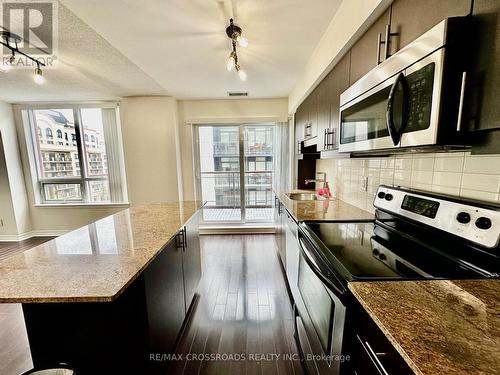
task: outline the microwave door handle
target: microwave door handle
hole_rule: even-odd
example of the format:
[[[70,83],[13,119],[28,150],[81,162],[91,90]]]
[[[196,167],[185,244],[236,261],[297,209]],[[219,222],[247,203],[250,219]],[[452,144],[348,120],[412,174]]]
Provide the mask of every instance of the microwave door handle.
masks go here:
[[[395,146],[397,146],[400,142],[408,121],[409,93],[408,85],[404,74],[400,73],[397,77],[391,88],[388,99],[387,109],[386,114],[386,118],[388,130],[391,137]],[[401,126],[399,130],[395,124],[394,117],[395,103],[396,93],[399,85],[401,85],[403,93],[403,106],[401,116]]]

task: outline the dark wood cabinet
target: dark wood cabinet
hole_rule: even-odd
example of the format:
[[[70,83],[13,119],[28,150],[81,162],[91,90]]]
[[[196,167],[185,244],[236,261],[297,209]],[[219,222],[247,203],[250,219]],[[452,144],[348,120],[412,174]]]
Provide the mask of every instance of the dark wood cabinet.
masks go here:
[[[380,46],[380,56],[377,56],[379,33],[384,41],[386,25],[390,25],[390,31],[395,34],[390,37],[388,50],[391,55],[410,43],[447,17],[464,16],[472,14],[471,30],[472,50],[469,57],[471,67],[468,73],[462,126],[465,131],[475,131],[470,137],[474,153],[500,153],[500,131],[491,131],[500,128],[500,107],[496,103],[500,93],[500,38],[498,34],[500,29],[500,1],[495,0],[395,0],[389,8],[376,20],[308,97],[304,101],[296,112],[296,142],[306,141],[306,145],[317,144],[318,150],[335,149],[339,145],[325,146],[325,128],[335,133],[333,137],[337,143],[338,138],[339,110],[340,94],[376,66],[379,60],[383,60],[383,45]]]
[[[318,109],[319,97],[318,88],[317,88],[311,93],[310,97],[311,99],[309,105],[309,114],[310,130],[308,134],[308,138],[316,137],[318,133],[317,131],[318,129]]]
[[[162,347],[165,353],[173,349],[185,317],[185,302],[182,257],[182,247],[178,247],[178,241],[173,241],[169,242],[159,255],[148,267],[144,272],[144,277],[149,327],[150,346],[160,351]]]
[[[325,150],[325,133],[330,127],[331,103],[333,99],[331,94],[330,85],[330,78],[331,80],[330,73],[319,85],[317,88],[317,99],[318,103],[317,108],[317,127],[316,131],[317,137],[317,147],[318,151]]]
[[[473,9],[472,26],[472,39],[474,43],[470,64],[471,66],[467,81],[465,113],[464,117],[466,121],[465,128],[469,131],[473,131],[472,136],[474,140],[472,152],[477,154],[486,153],[500,153],[500,107],[497,102],[500,95],[500,0],[475,0]]]
[[[144,272],[144,277],[150,335],[151,347],[163,352],[173,350],[175,343],[194,297],[201,277],[201,263],[199,237],[199,222],[200,210],[186,223],[175,239],[169,242],[158,257],[152,262]]]
[[[295,137],[296,153],[302,153],[298,146],[304,139],[305,126],[308,119],[308,114],[306,106],[307,102],[303,102],[298,108],[295,114]]]
[[[350,354],[350,360],[345,362],[341,373],[372,375],[394,374],[403,375],[413,375],[414,373],[408,365],[362,306],[353,298],[348,307],[349,311],[344,332],[344,352]]]
[[[282,204],[277,196],[275,196],[275,214],[274,218],[275,228],[275,239],[277,251],[281,262],[284,268],[286,265],[286,245],[284,237],[285,233],[284,228],[284,208]]]
[[[469,15],[471,8],[471,0],[397,0],[392,4],[391,25],[391,32],[399,34],[391,38],[391,52],[393,53],[407,45],[447,17]]]
[[[385,11],[365,33],[353,46],[351,49],[350,76],[349,80],[351,85],[376,66],[378,65],[377,56],[377,47],[378,49],[377,39],[379,32],[384,36],[386,25],[390,23],[390,8]]]
[[[182,259],[184,283],[185,309],[186,315],[194,299],[201,277],[201,261],[199,235],[199,223],[201,214],[199,210],[184,227],[184,246],[182,255]]]
[[[317,87],[306,99],[304,102],[305,108],[305,115],[304,136],[304,140],[308,140],[312,138],[316,137],[317,133],[318,115],[318,92]],[[315,142],[309,142],[309,145]]]
[[[340,96],[349,86],[349,77],[351,55],[349,51],[337,64],[330,73],[331,77],[329,81],[330,105],[330,132],[332,132],[331,141],[333,142],[332,149],[338,149],[339,125],[340,105]]]

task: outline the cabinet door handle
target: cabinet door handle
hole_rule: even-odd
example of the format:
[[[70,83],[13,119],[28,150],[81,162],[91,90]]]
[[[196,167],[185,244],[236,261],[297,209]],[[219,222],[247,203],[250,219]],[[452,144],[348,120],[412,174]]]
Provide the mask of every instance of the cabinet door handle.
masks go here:
[[[385,40],[382,40],[382,34],[380,33],[378,34],[377,39],[377,65],[379,64],[386,59],[390,57],[390,53],[389,48],[391,37],[394,36],[398,35],[398,33],[392,33],[391,30],[391,26],[392,25],[388,24],[385,27]],[[384,45],[383,54],[383,60],[381,60],[380,55],[381,47],[382,43]]]
[[[385,30],[385,34],[384,51],[384,55],[383,53],[384,59],[387,59],[389,56],[389,46],[391,34],[390,29],[390,24],[387,24]]]
[[[460,91],[459,108],[458,113],[457,124],[456,128],[457,132],[461,132],[461,127],[463,112],[465,89],[467,76],[467,72],[465,70],[462,74],[461,87]]]
[[[379,369],[384,375],[388,375],[387,371],[386,370],[380,361],[377,354],[376,354],[367,341],[365,341],[365,345],[367,350],[372,358],[372,359],[376,364],[379,368]]]
[[[380,32],[377,37],[377,65],[381,63],[382,62],[380,58],[381,46],[381,44],[385,44],[386,43],[382,41],[382,35]]]
[[[187,233],[186,233],[187,231],[185,226],[183,229],[183,246],[185,251],[188,247],[187,238]]]

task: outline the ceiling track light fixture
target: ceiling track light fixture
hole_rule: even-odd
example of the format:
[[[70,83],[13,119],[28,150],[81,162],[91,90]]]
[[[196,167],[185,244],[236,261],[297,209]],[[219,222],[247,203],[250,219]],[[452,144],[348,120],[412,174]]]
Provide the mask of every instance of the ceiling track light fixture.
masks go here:
[[[11,55],[8,58],[4,57],[0,66],[0,71],[8,72],[14,65],[16,57],[16,54],[23,56],[36,64],[35,73],[33,78],[36,84],[42,84],[46,81],[43,76],[41,67],[47,66],[42,62],[35,58],[28,55],[20,50],[19,50],[18,46],[22,39],[21,37],[15,34],[8,31],[0,31],[0,45],[7,47],[11,51]]]
[[[248,40],[242,36],[242,30],[239,26],[235,25],[232,18],[230,20],[230,25],[226,28],[226,32],[227,36],[231,39],[232,50],[228,58],[227,65],[227,70],[231,72],[234,68],[237,72],[239,77],[242,81],[247,81],[247,75],[245,71],[241,67],[238,60],[237,50],[237,46],[246,47],[248,46]]]

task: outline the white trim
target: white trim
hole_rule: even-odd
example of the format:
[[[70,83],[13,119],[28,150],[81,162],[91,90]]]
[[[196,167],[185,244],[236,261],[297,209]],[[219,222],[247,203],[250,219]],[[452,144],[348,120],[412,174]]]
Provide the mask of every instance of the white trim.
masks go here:
[[[225,234],[275,234],[276,230],[274,226],[244,226],[222,227],[200,226],[199,230],[199,234],[202,235]]]
[[[238,117],[189,117],[185,119],[185,123],[194,125],[199,124],[238,124],[251,124],[272,123],[283,122],[283,116],[240,116]]]
[[[121,206],[128,205],[128,192],[126,178],[125,160],[120,112],[118,100],[108,102],[80,102],[52,103],[24,103],[21,105],[14,105],[14,111],[16,118],[20,119],[22,128],[24,133],[24,140],[27,148],[27,152],[30,174],[34,197],[35,207],[90,207]],[[30,116],[31,111],[50,108],[67,109],[72,109],[75,116],[75,126],[80,123],[81,109],[88,108],[115,109],[115,124],[118,137],[117,148],[114,152],[118,153],[118,167],[120,171],[120,187],[122,199],[126,202],[116,202],[101,204],[89,202],[75,203],[69,203],[67,204],[58,202],[50,203],[44,203],[44,199],[39,184],[42,181],[40,177],[41,173],[37,156],[39,146],[35,142],[35,129],[33,126],[33,120]],[[79,182],[83,188],[85,182],[91,180],[83,175],[79,178],[75,177]],[[83,157],[80,161],[82,165],[86,162]],[[81,147],[84,147],[84,141],[81,140]]]
[[[79,108],[77,109],[86,108],[115,108],[119,107],[120,103],[117,99],[113,101],[100,101],[70,102],[33,102],[13,103],[19,110],[38,109],[68,109]]]
[[[33,237],[55,237],[60,236],[67,233],[72,230],[33,230],[35,231],[26,232],[22,234],[16,235],[0,235],[0,242],[17,242],[29,239]]]
[[[178,108],[177,101],[174,101],[174,134],[176,157],[176,172],[177,178],[178,200],[183,202],[184,198],[183,176],[182,161],[182,156],[180,136],[180,126],[178,118]]]
[[[131,207],[129,203],[124,202],[122,203],[43,203],[35,204],[34,207],[41,208],[119,208],[121,207],[126,208]]]

